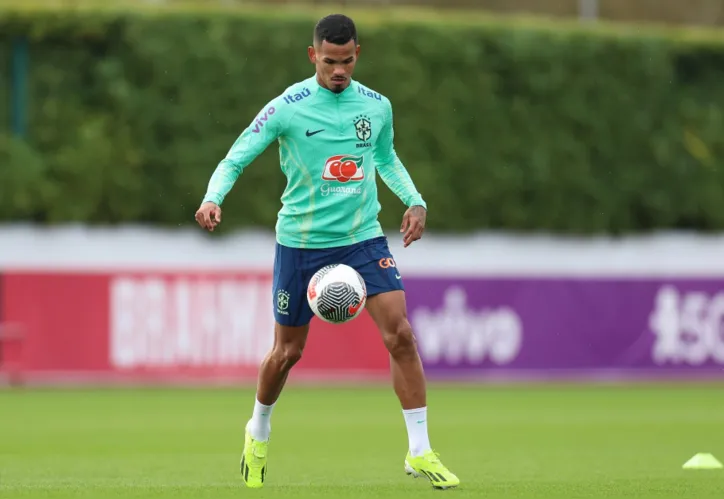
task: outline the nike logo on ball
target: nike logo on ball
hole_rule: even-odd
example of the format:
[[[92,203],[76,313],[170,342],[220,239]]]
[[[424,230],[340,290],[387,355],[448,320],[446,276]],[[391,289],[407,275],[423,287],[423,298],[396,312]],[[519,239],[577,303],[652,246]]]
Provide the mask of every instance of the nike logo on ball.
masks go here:
[[[322,130],[319,130],[311,132],[308,129],[306,132],[306,136],[309,137],[310,137],[324,131],[324,129],[320,129]]]

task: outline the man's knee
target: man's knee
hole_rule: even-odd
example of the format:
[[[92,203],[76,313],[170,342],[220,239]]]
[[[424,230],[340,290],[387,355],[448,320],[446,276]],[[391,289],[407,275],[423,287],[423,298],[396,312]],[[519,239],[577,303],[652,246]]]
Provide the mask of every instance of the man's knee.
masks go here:
[[[285,368],[290,368],[300,361],[303,354],[304,346],[295,342],[280,345],[278,355],[279,361],[281,361]]]
[[[385,344],[388,350],[393,357],[403,357],[409,355],[414,355],[416,347],[415,340],[411,325],[407,319],[403,317],[393,323],[389,329],[384,332],[384,336]]]
[[[277,337],[273,348],[272,355],[277,362],[285,369],[289,369],[301,360],[306,341],[308,326],[289,328],[279,326],[277,330]]]

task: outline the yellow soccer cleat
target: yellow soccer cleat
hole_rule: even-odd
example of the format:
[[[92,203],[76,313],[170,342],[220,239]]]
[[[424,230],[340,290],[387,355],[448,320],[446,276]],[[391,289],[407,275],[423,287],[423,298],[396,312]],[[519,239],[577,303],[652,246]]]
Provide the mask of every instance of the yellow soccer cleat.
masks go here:
[[[448,470],[441,462],[437,453],[431,450],[427,450],[422,456],[412,457],[408,451],[405,461],[405,470],[407,474],[416,477],[424,477],[429,479],[433,487],[437,489],[446,489],[455,487],[459,485],[460,481],[457,476]]]
[[[245,484],[250,488],[259,488],[263,487],[267,469],[267,454],[269,441],[259,441],[254,439],[247,429],[245,435],[245,443],[240,464],[240,470]]]

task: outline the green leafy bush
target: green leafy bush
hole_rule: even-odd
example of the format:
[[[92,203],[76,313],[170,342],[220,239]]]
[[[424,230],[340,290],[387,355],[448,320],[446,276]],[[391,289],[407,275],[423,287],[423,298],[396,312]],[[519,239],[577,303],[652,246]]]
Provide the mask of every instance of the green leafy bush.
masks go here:
[[[586,30],[562,24],[519,25],[506,21],[480,23],[395,22],[392,28],[383,22],[360,24],[363,48],[356,78],[393,100],[397,149],[429,205],[429,228],[436,231],[539,230],[565,234],[622,233],[663,228],[724,230],[724,44],[713,36],[682,36],[679,31],[642,33],[607,30]],[[147,13],[41,10],[0,14],[0,62],[6,62],[9,37],[20,35],[30,39],[29,135],[26,146],[4,138],[0,150],[0,217],[7,221],[29,216],[38,221],[147,222],[174,226],[191,223],[214,167],[261,107],[291,83],[310,76],[314,70],[305,57],[314,18],[190,11]],[[244,172],[225,204],[225,230],[247,225],[273,227],[285,182],[274,145]],[[382,225],[391,228],[398,226],[403,207],[381,183]],[[9,75],[0,73],[0,93],[7,91]]]

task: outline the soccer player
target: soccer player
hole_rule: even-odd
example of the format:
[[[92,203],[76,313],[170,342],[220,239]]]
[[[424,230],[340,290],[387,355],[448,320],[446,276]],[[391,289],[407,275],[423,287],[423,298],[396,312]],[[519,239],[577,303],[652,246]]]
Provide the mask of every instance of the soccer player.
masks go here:
[[[400,402],[408,434],[409,447],[404,464],[406,474],[428,478],[434,488],[456,487],[460,480],[442,464],[430,445],[427,427],[426,381],[407,312],[403,283],[377,218],[380,208],[375,181],[376,173],[408,208],[403,216],[401,231],[405,248],[421,237],[425,226],[427,206],[394,150],[393,113],[389,99],[351,78],[360,52],[355,23],[344,15],[329,15],[318,22],[307,55],[316,68],[316,75],[292,85],[265,106],[238,138],[211,176],[206,194],[195,217],[200,226],[212,232],[221,221],[221,204],[244,169],[275,140],[279,143],[281,168],[288,180],[277,221],[272,304],[276,318],[273,347],[260,365],[255,405],[245,429],[245,443],[241,460],[241,472],[246,486],[259,489],[265,483],[272,411],[293,366],[300,360],[307,339],[312,312],[305,295],[311,276],[324,265],[343,263],[356,269],[365,280],[368,293],[366,308],[379,330],[390,355],[392,383]]]

